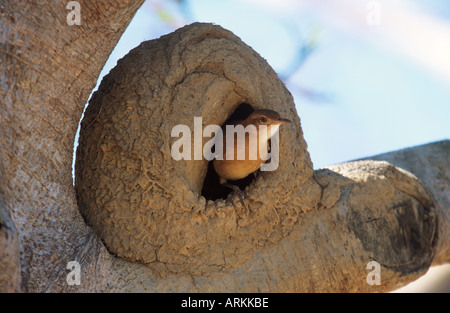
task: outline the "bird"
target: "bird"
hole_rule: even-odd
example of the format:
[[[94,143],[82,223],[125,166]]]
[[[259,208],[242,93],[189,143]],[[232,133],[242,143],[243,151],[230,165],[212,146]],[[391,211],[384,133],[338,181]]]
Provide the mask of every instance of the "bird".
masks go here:
[[[278,112],[267,109],[259,109],[252,112],[246,119],[239,121],[233,123],[234,128],[241,124],[245,130],[245,140],[239,140],[238,135],[243,134],[235,131],[233,143],[227,140],[227,132],[232,131],[233,127],[229,128],[225,126],[225,130],[222,140],[223,149],[219,152],[219,156],[222,152],[222,157],[213,159],[213,168],[218,175],[220,184],[231,189],[237,193],[244,207],[248,210],[244,202],[243,197],[247,197],[246,193],[239,189],[239,187],[228,182],[238,180],[246,177],[250,174],[255,172],[266,162],[269,150],[268,142],[277,131],[282,124],[293,123],[288,119],[282,118]],[[256,127],[246,127],[252,125]],[[265,145],[261,149],[260,145]]]

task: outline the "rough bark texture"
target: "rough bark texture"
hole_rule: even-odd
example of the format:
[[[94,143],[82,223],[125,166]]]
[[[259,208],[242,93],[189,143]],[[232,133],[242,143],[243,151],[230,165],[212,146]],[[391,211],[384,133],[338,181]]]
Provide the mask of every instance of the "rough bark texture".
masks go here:
[[[11,219],[9,212],[0,200],[0,292],[14,292],[20,290],[20,246],[18,234],[13,221]]]
[[[78,212],[70,176],[73,153],[73,142],[83,106],[96,82],[99,73],[106,60],[134,13],[143,1],[104,1],[79,1],[81,9],[81,25],[68,26],[66,18],[69,12],[64,1],[1,1],[0,9],[0,200],[9,212],[16,226],[21,245],[21,278],[23,291],[63,290],[65,285],[66,263],[84,251],[80,248],[91,233]]]
[[[385,162],[359,161],[313,172],[291,96],[267,64],[235,36],[219,27],[197,24],[154,42],[146,42],[130,53],[104,81],[85,120],[80,159],[84,166],[77,170],[77,179],[92,178],[92,182],[79,183],[80,208],[92,228],[86,225],[77,206],[71,176],[72,143],[82,108],[110,51],[142,1],[80,1],[83,14],[81,27],[66,25],[66,7],[58,2],[35,5],[25,2],[0,4],[0,58],[1,62],[0,91],[0,256],[0,290],[9,291],[151,291],[387,291],[408,283],[424,273],[432,262],[449,262],[449,187],[449,141],[390,154],[386,158],[420,177],[424,185],[414,176]],[[250,103],[256,108],[273,108],[295,121],[295,125],[281,130],[280,165],[278,171],[260,174],[248,188],[250,213],[246,215],[237,198],[206,202],[199,194],[206,167],[206,161],[176,162],[170,158],[170,130],[174,123],[191,125],[193,116],[202,116],[204,124],[221,124],[240,102]],[[368,286],[366,264],[374,259],[382,264],[382,286]],[[81,286],[69,286],[66,281],[68,261],[78,261],[81,265]],[[106,221],[95,221],[96,215],[102,215]],[[118,243],[107,238],[116,233]],[[183,117],[179,111],[190,112]]]

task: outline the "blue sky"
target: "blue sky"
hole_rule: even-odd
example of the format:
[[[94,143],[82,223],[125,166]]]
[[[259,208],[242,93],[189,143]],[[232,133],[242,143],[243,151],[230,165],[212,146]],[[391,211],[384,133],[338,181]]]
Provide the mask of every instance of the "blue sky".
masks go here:
[[[172,0],[160,0],[144,4],[130,24],[104,68],[101,77],[107,73],[123,55],[143,41],[156,38],[192,21],[213,22],[232,31],[265,58],[277,73],[283,73],[292,61],[301,44],[313,36],[317,39],[317,49],[287,81],[286,85],[293,95],[311,157],[315,168],[434,141],[450,138],[450,82],[442,80],[415,60],[392,48],[388,41],[378,40],[371,30],[354,29],[350,26],[330,23],[329,20],[345,20],[339,14],[309,7],[303,8],[293,1],[275,1],[276,5],[267,0],[261,5],[254,0],[225,0],[219,1],[187,0],[188,11],[184,11]],[[447,24],[450,14],[450,3],[444,0],[418,1],[420,13]],[[322,93],[327,96],[327,101],[315,101],[303,95],[302,88]]]

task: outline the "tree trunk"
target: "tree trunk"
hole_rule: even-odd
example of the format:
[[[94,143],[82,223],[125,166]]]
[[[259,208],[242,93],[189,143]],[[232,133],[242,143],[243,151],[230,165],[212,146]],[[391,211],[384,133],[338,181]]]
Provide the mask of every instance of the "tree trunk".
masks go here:
[[[66,9],[67,1],[42,1],[38,3],[27,1],[1,1],[0,6],[0,23],[2,31],[0,42],[0,64],[2,72],[0,78],[0,201],[12,216],[18,232],[21,245],[21,291],[65,290],[64,277],[67,262],[74,258],[74,253],[83,258],[86,253],[78,248],[90,235],[91,231],[84,223],[78,212],[72,185],[71,170],[74,138],[83,108],[102,68],[113,48],[143,0],[115,1],[95,1],[80,1],[81,25],[68,25],[67,18],[73,8]],[[88,290],[103,289],[100,285]]]
[[[1,74],[0,80],[0,243],[0,290],[29,292],[160,291],[273,291],[381,291],[392,290],[413,280],[424,273],[433,261],[438,264],[450,261],[449,243],[450,145],[448,141],[378,156],[415,174],[425,187],[413,176],[384,162],[357,162],[318,171],[313,174],[311,168],[301,172],[301,186],[306,185],[313,195],[318,189],[318,208],[294,198],[302,209],[298,216],[292,217],[290,210],[274,239],[264,242],[258,234],[247,232],[242,246],[249,247],[245,239],[253,238],[248,254],[242,258],[230,259],[231,267],[224,267],[206,272],[195,272],[195,266],[172,267],[165,275],[160,275],[161,267],[149,267],[142,262],[128,261],[112,255],[101,241],[103,235],[86,224],[78,209],[71,174],[74,137],[83,108],[106,59],[142,1],[80,1],[81,25],[68,25],[66,18],[69,11],[59,1],[37,4],[18,3],[0,3],[0,24],[3,30],[0,45]],[[366,282],[368,261],[377,261],[382,265],[381,286],[369,286]],[[371,202],[363,196],[377,190],[390,190],[389,197],[380,208],[359,206]],[[70,261],[78,261],[81,269],[80,285],[67,282],[72,270]],[[310,166],[306,157],[298,160],[299,166]],[[402,242],[397,242],[397,232],[402,232]],[[302,138],[298,139],[299,152],[303,147]],[[388,232],[379,238],[377,230]],[[242,82],[252,88],[251,80]],[[406,217],[404,226],[398,217]],[[161,77],[169,85],[171,80]],[[423,236],[415,238],[415,231]],[[414,232],[407,231],[412,224]],[[378,249],[383,244],[387,249]]]

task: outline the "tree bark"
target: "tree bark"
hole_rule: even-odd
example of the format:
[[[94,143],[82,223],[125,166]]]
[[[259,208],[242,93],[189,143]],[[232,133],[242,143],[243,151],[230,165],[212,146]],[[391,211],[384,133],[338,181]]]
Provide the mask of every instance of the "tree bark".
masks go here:
[[[91,231],[85,225],[78,212],[71,181],[71,168],[75,133],[84,106],[101,70],[109,55],[136,11],[143,1],[79,1],[81,10],[81,25],[68,25],[67,16],[71,11],[66,9],[67,1],[42,1],[38,3],[26,1],[1,1],[0,8],[1,35],[0,40],[0,148],[0,199],[14,220],[21,243],[21,281],[22,291],[62,290],[65,267],[76,247],[83,243]]]
[[[433,260],[433,265],[438,265],[446,263],[450,263],[450,141],[446,140],[421,146],[383,154],[369,158],[373,160],[383,160],[409,171],[419,178],[426,187],[433,197],[437,215],[438,223],[436,247],[436,253]]]
[[[71,170],[74,137],[83,108],[102,66],[142,1],[81,1],[82,26],[67,26],[65,4],[50,1],[36,5],[25,2],[15,3],[0,3],[0,24],[3,30],[0,42],[1,75],[0,80],[0,247],[0,290],[31,292],[190,291],[244,291],[248,292],[323,291],[381,291],[392,290],[413,280],[424,273],[432,261],[438,264],[450,261],[449,244],[450,145],[448,141],[389,154],[377,157],[409,170],[421,179],[425,189],[414,177],[385,163],[359,162],[316,172],[310,179],[322,189],[321,209],[305,212],[289,226],[289,232],[260,248],[254,247],[244,261],[235,267],[202,275],[187,271],[162,277],[156,271],[140,263],[127,261],[110,254],[94,230],[86,224],[79,212],[72,183]],[[364,207],[356,208],[365,199],[345,198],[357,188],[361,196],[372,191],[362,182],[366,179],[374,179],[374,186],[391,190],[392,199],[407,199],[394,205],[394,220],[390,214],[375,217],[380,221],[388,223],[385,230],[392,233],[383,244],[394,249],[400,246],[402,254],[398,256],[378,250],[374,237],[366,236],[374,229],[384,227],[376,221],[369,229],[358,228],[363,218],[374,219]],[[413,246],[395,244],[395,230],[405,231],[396,216],[405,216],[425,238],[413,242]],[[368,272],[365,266],[374,255],[382,257],[382,286],[368,286],[365,280]],[[78,261],[81,266],[81,285],[67,284],[69,261]],[[347,199],[356,206],[344,214]],[[406,233],[402,236],[408,243],[414,234]],[[363,178],[352,176],[356,172],[367,172]],[[437,219],[437,236],[433,227],[433,219]]]

